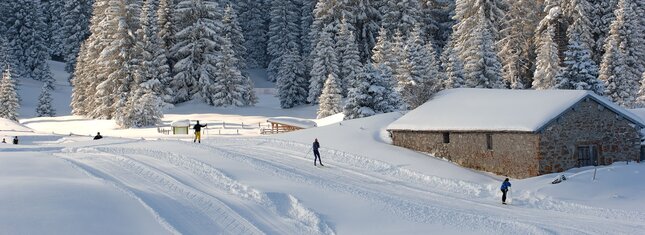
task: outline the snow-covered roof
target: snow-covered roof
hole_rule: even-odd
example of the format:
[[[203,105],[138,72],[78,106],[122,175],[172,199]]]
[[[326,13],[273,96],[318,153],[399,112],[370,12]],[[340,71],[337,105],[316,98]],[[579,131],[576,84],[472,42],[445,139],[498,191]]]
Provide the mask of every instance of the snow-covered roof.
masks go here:
[[[291,117],[273,117],[268,119],[268,122],[277,123],[307,129],[305,128],[309,128],[316,127],[317,126],[316,122],[313,121],[308,119],[304,119]]]
[[[637,125],[645,128],[645,123],[636,115],[598,95],[588,91],[578,90],[523,90],[491,89],[459,88],[446,90],[435,95],[431,100],[389,125],[387,129],[392,130],[448,131],[514,131],[537,132],[582,100],[588,98],[592,99]]]
[[[173,127],[183,127],[190,126],[190,120],[186,119],[184,120],[177,120],[172,122],[171,125]]]

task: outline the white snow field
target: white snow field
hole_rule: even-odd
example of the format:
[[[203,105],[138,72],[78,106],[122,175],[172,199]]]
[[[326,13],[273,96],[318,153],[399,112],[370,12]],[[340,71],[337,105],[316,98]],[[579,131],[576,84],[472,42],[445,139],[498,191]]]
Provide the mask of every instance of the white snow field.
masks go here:
[[[389,113],[368,118],[346,121],[337,115],[318,122],[320,127],[280,135],[262,136],[249,126],[244,134],[213,134],[214,130],[231,131],[234,127],[211,130],[201,144],[193,143],[190,136],[176,136],[157,133],[156,128],[117,130],[109,120],[85,120],[79,117],[31,118],[24,113],[20,122],[28,128],[0,119],[0,126],[23,127],[19,130],[0,128],[0,137],[20,136],[20,145],[0,144],[0,234],[352,234],[645,234],[645,164],[618,162],[610,166],[598,167],[594,177],[594,167],[574,169],[563,173],[569,179],[559,184],[550,183],[559,173],[521,180],[511,179],[510,205],[501,205],[499,186],[504,177],[463,168],[444,160],[391,145],[385,128],[404,113]],[[270,116],[285,116],[312,118],[315,114],[315,106],[282,111],[273,97],[265,96],[258,107],[219,109],[192,103],[168,110],[167,122],[177,119],[208,120],[217,125],[216,120],[253,119],[260,120]],[[314,167],[310,146],[314,138],[320,139],[323,167]],[[106,138],[92,141],[88,135],[100,130]],[[25,100],[28,86],[23,84],[21,94]]]

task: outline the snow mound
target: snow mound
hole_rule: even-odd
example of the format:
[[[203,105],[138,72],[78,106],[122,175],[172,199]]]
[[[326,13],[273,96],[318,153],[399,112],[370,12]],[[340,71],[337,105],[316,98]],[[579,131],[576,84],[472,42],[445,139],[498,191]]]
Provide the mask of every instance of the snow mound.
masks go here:
[[[10,120],[2,118],[0,118],[0,131],[6,131],[25,132],[33,132],[33,130],[32,129],[21,124],[17,122]]]

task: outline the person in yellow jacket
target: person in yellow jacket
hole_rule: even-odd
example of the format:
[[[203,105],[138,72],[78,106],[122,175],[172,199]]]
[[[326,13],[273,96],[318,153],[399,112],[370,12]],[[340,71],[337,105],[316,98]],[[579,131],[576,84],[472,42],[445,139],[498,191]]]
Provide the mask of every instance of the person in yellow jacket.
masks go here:
[[[201,128],[207,126],[207,124],[205,125],[200,125],[199,121],[197,121],[193,128],[195,131],[195,137],[194,142],[202,143],[201,142]]]

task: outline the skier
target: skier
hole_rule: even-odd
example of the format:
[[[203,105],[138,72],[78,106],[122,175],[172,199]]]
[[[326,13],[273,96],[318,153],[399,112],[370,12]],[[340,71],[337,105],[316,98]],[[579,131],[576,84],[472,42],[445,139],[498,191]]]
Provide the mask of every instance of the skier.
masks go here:
[[[502,184],[500,190],[501,188],[502,194],[503,192],[502,199],[502,203],[505,204],[506,204],[506,199],[507,193],[509,189],[510,186],[511,188],[511,183],[509,182],[509,178],[506,178]]]
[[[97,135],[92,139],[97,140],[98,140],[103,138],[100,133],[101,132],[97,132]]]
[[[199,141],[197,142],[201,143],[201,128],[207,126],[207,124],[203,125],[200,125],[199,121],[197,121],[193,128],[195,131],[195,137],[194,142]]]
[[[16,145],[19,143],[18,137],[16,135],[13,140],[13,144]]]
[[[6,141],[4,137],[2,140],[2,143],[6,143]]]
[[[312,147],[315,158],[314,161],[314,166],[316,166],[316,160],[317,158],[321,166],[325,166],[322,163],[320,156],[319,150],[320,146],[319,141],[318,143],[317,137],[314,142]]]

